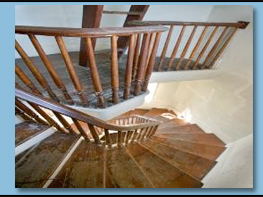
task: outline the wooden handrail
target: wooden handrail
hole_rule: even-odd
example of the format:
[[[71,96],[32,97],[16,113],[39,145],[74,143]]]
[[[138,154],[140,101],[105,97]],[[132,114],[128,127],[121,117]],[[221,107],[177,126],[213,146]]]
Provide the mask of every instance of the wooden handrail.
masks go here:
[[[37,105],[53,111],[61,114],[92,125],[100,127],[108,130],[123,131],[133,130],[140,129],[147,127],[150,127],[157,126],[162,122],[147,117],[137,116],[149,121],[149,122],[137,124],[127,125],[118,125],[107,122],[86,114],[61,104],[45,98],[36,94],[33,94],[22,90],[18,88],[15,89],[15,97],[23,100],[27,102],[33,103]]]
[[[46,36],[53,36],[74,37],[91,37],[96,38],[103,37],[107,37],[115,35],[118,36],[128,36],[131,34],[147,33],[156,32],[163,32],[167,30],[167,28],[165,27],[152,26],[142,27],[117,27],[95,28],[73,28],[55,27],[33,26],[16,26],[15,29],[15,33],[18,34],[30,34]]]
[[[80,105],[84,107],[96,105],[96,107],[103,108],[116,104],[123,100],[119,95],[123,93],[122,98],[129,99],[135,85],[134,95],[138,95],[145,91],[149,82],[145,82],[144,76],[149,77],[155,62],[155,56],[152,49],[157,50],[158,42],[153,49],[154,36],[158,34],[160,38],[162,32],[167,30],[167,27],[150,26],[144,27],[118,27],[96,28],[67,28],[31,26],[16,26],[15,29],[16,34],[23,34],[29,37],[49,75],[46,74],[39,64],[35,64],[32,59],[26,53],[16,40],[16,50],[39,83],[53,100],[72,105]],[[89,71],[90,78],[82,80],[77,66],[75,66],[71,58],[63,37],[73,37],[78,38],[82,37],[82,41],[85,41],[86,55],[88,62]],[[98,59],[100,56],[94,51],[93,40],[99,38],[106,38],[111,40],[111,55],[109,58],[111,73],[111,93],[112,99],[109,99],[108,88],[104,82],[104,76],[100,75],[99,68],[100,67]],[[65,70],[69,75],[63,73],[62,69],[58,68],[52,61],[37,37],[42,36],[54,37],[60,50],[60,53],[64,61]],[[125,38],[131,39],[128,49],[129,55],[127,60],[125,78],[121,79],[119,74],[121,69],[119,64],[122,63],[119,59],[119,38]],[[34,81],[30,82],[29,78],[23,77],[28,74],[26,69],[24,74],[17,68],[16,72],[19,77],[23,79],[27,86],[35,93],[46,95],[43,91],[38,91],[34,85]],[[50,77],[57,87],[49,86]],[[139,41],[142,36],[144,37],[141,47]],[[97,104],[94,103],[94,94],[97,100]],[[147,66],[150,60],[149,70]],[[80,99],[76,99],[76,94]],[[142,90],[142,84],[145,84]],[[147,68],[147,76],[145,74]],[[80,71],[85,73],[85,70]],[[90,87],[91,83],[93,87]]]
[[[169,32],[162,50],[161,56],[159,60],[155,66],[156,71],[184,70],[201,69],[209,69],[213,67],[213,66],[229,43],[232,38],[238,29],[244,29],[248,26],[249,22],[244,21],[232,22],[231,23],[225,22],[192,22],[170,21],[141,21],[135,20],[129,22],[129,25],[134,27],[149,26],[169,26]],[[170,57],[166,57],[167,48],[172,45],[171,42],[172,33],[175,28],[180,29],[179,35],[174,35],[177,39],[172,47],[173,49]],[[190,36],[185,31],[191,31]],[[202,34],[196,33],[198,30]],[[219,34],[219,38],[217,38],[216,34]],[[186,43],[184,42],[186,39]]]
[[[236,27],[241,29],[245,29],[249,23],[250,22],[242,21],[234,22],[230,23],[220,22],[191,22],[173,21],[138,21],[134,20],[134,21],[129,22],[129,25],[134,26],[145,26],[162,25],[168,25],[185,26],[221,26],[232,27]]]

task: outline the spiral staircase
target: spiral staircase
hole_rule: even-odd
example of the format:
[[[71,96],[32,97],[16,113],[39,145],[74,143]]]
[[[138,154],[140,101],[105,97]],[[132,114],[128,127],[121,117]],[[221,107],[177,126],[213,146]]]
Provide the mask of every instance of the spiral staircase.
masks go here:
[[[42,141],[36,144],[16,157],[16,187],[28,188],[39,188],[43,187],[56,188],[198,188],[202,187],[202,179],[216,164],[216,160],[221,153],[225,150],[225,144],[213,134],[205,133],[197,124],[190,124],[181,119],[178,119],[172,110],[152,108],[154,109],[137,109],[130,111],[123,115],[125,117],[133,115],[137,115],[151,117],[162,122],[154,135],[149,138],[137,141],[128,144],[124,143],[133,136],[123,135],[121,140],[122,146],[118,148],[110,148],[106,146],[101,146],[85,141],[84,138],[78,136],[56,132]],[[48,126],[42,124],[26,121],[16,125],[16,142],[17,146],[41,134],[43,130],[47,130]],[[118,141],[118,135],[112,132],[111,137],[113,143]]]
[[[187,75],[194,80],[195,72],[202,73],[216,70],[214,65],[223,52],[238,29],[245,29],[248,22],[226,23],[179,22],[171,21],[132,21],[128,19],[127,23],[129,27],[111,28],[67,28],[16,26],[16,35],[27,36],[36,50],[38,56],[30,57],[19,41],[15,40],[15,48],[21,58],[16,59],[15,71],[16,75],[16,91],[15,108],[17,124],[15,133],[16,187],[21,188],[201,188],[203,179],[216,164],[216,160],[225,149],[225,144],[214,134],[205,132],[197,124],[191,124],[177,116],[172,110],[159,108],[145,109],[136,108],[143,104],[134,100],[146,96],[149,82],[177,81],[179,72],[183,81]],[[47,55],[39,37],[54,38],[61,53],[51,55]],[[81,52],[68,52],[66,45],[65,38],[81,39]],[[110,50],[95,51],[94,46],[95,41],[102,38],[110,40]],[[168,30],[160,56],[157,55],[161,36]],[[171,44],[171,38],[175,28],[179,30],[176,42]],[[141,10],[140,14],[129,11],[129,15],[143,16],[145,11]],[[173,49],[169,58],[167,55],[167,49],[171,45]],[[78,65],[79,57],[82,57],[82,66]],[[121,40],[125,41],[124,45],[119,44]],[[94,109],[98,112],[93,115]],[[188,30],[190,34],[184,34]],[[187,43],[181,43],[185,39]]]

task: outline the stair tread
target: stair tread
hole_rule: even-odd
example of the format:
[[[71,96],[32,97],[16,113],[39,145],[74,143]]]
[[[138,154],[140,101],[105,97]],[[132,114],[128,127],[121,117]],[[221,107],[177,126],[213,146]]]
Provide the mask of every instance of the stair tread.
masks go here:
[[[188,142],[177,140],[165,138],[161,138],[156,136],[152,136],[151,139],[153,141],[170,146],[174,148],[200,156],[211,160],[216,160],[222,153],[226,148],[225,147],[213,146],[205,144],[201,144]]]
[[[188,174],[200,180],[213,168],[216,163],[217,162],[202,157],[173,148],[162,144],[160,144],[150,140],[146,140],[142,145],[148,148],[154,152],[156,154],[173,165],[182,170]]]
[[[152,186],[145,176],[143,174],[141,170],[127,152],[125,148],[119,148],[121,149],[116,149],[108,151],[108,155],[107,166],[108,169],[112,179],[118,187],[123,188],[151,188]]]
[[[194,124],[188,124],[188,125],[172,126],[170,126],[159,128],[158,129],[156,132],[157,133],[165,133],[169,134],[178,133],[194,133],[205,134],[205,133],[198,125]]]
[[[138,144],[134,144],[128,148],[127,149],[127,150],[132,156],[135,160],[140,166],[146,175],[151,181],[156,188],[198,188],[202,186],[202,183],[196,179],[183,172],[179,169],[172,165],[168,162],[162,159],[155,154]]]
[[[211,133],[209,134],[205,133],[207,134],[181,134],[177,133],[173,134],[166,134],[156,133],[155,136],[163,138],[167,138],[172,139],[189,142],[204,144],[213,145],[211,146],[216,146],[225,147],[224,141],[223,143],[218,137]]]
[[[105,151],[103,147],[96,146],[95,144],[86,142],[87,141],[82,141],[81,143],[74,152],[67,162],[63,167],[59,173],[49,186],[51,188],[98,188],[111,187],[115,187],[109,176],[108,172],[104,168],[106,160],[104,157],[105,155]]]
[[[170,119],[170,121],[166,121],[165,124],[160,125],[159,128],[167,127],[178,126],[186,125],[191,124],[182,119],[176,118],[173,119]]]
[[[19,163],[16,167],[15,172],[15,176],[16,188],[38,188],[42,187],[53,172],[60,163],[71,147],[78,139],[80,137],[73,135],[65,134],[57,132],[51,136],[42,141],[40,144],[25,157]]]
[[[146,109],[137,108],[135,109],[129,112],[131,113],[128,115],[143,115],[149,111],[150,110]]]
[[[144,114],[144,116],[153,117],[161,115],[163,113],[169,113],[170,111],[171,110],[160,108],[152,108],[152,109],[148,111],[148,112]]]
[[[15,145],[16,147],[24,142],[41,133],[49,128],[50,128],[50,126],[41,124],[39,123],[34,123],[29,121],[25,121],[25,122],[20,123],[16,125],[15,126]]]

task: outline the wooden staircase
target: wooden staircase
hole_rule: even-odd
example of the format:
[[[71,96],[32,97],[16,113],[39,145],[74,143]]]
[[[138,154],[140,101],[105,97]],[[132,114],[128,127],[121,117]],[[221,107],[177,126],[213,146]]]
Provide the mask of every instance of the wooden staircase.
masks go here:
[[[108,108],[141,95],[146,96],[148,87],[152,74],[158,73],[162,78],[166,78],[170,81],[176,80],[176,76],[166,76],[161,74],[177,71],[188,70],[205,70],[212,69],[215,63],[224,51],[238,29],[245,29],[249,22],[225,23],[189,22],[163,21],[133,21],[129,20],[139,18],[141,20],[147,9],[147,6],[138,7],[140,15],[128,15],[124,27],[88,28],[66,28],[46,27],[16,26],[15,31],[16,35],[23,36],[28,36],[30,41],[34,47],[39,56],[35,57],[30,57],[17,39],[15,42],[15,48],[21,59],[16,59],[15,69],[16,79],[16,85],[34,93],[44,96],[60,103],[83,108]],[[60,53],[50,55],[46,54],[44,47],[39,38],[43,36],[55,39],[56,44],[59,49]],[[85,49],[80,52],[69,52],[66,45],[65,38],[73,38],[77,40],[81,38],[81,43],[85,45]],[[108,40],[110,43],[110,50],[94,51],[94,41],[100,39]],[[89,61],[88,67],[78,66],[78,55],[84,51],[86,55],[81,57]],[[160,57],[157,54],[160,41],[162,36],[166,30],[169,30],[166,40],[162,48]],[[167,51],[169,47],[173,47],[172,54],[168,58]],[[178,38],[175,43],[170,42],[172,37]],[[173,34],[176,28],[181,33]],[[182,40],[188,41],[184,44]],[[189,36],[186,32],[190,32]]]
[[[145,132],[137,135],[137,140],[142,135],[146,136],[141,140],[133,141],[130,143],[124,143],[131,139],[132,135],[127,134],[124,138],[115,133],[110,133],[112,139],[117,141],[121,139],[122,146],[114,148],[106,146],[101,146],[94,143],[86,141],[78,135],[66,134],[60,132],[56,132],[51,136],[45,139],[40,143],[22,153],[16,157],[16,188],[32,187],[39,188],[43,187],[58,188],[198,188],[202,187],[202,179],[216,164],[216,160],[225,149],[225,144],[213,134],[206,133],[199,127],[195,124],[190,124],[179,118],[171,110],[154,108],[150,110],[144,109],[136,109],[128,112],[110,121],[123,120],[127,117],[137,115],[163,121],[161,125],[150,137],[146,138],[149,133]],[[36,135],[31,132],[33,123],[35,126],[35,132],[38,133],[44,126],[39,123],[24,122],[16,125],[16,136],[22,135],[20,129],[25,130],[29,129],[31,135]],[[23,140],[24,141],[31,136],[28,134]]]

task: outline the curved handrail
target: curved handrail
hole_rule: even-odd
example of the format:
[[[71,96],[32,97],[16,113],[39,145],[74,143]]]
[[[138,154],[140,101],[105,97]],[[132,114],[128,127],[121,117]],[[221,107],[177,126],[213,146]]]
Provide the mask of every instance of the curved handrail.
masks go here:
[[[25,26],[15,26],[15,33],[20,35],[27,36],[34,47],[43,65],[47,70],[50,75],[45,75],[42,69],[42,65],[38,68],[36,64],[31,59],[16,39],[15,44],[15,48],[19,55],[34,77],[32,82],[28,76],[28,70],[24,70],[19,64],[16,64],[16,74],[28,88],[35,92],[43,93],[43,91],[38,91],[34,84],[34,80],[37,80],[43,88],[44,92],[47,92],[49,97],[56,101],[62,102],[63,100],[70,105],[80,103],[83,107],[95,105],[95,107],[103,108],[107,107],[109,103],[117,104],[121,101],[120,96],[125,100],[131,98],[131,94],[136,95],[140,94],[146,91],[148,78],[151,74],[160,40],[161,34],[169,28],[165,27],[156,26],[138,27],[117,27],[95,28],[71,28],[57,27]],[[85,44],[86,52],[85,57],[87,57],[89,70],[82,70],[81,73],[89,72],[89,77],[87,81],[82,81],[79,76],[78,69],[70,56],[64,37],[81,38],[85,40]],[[96,55],[93,41],[100,38],[110,40],[110,51],[108,56],[102,55],[103,59],[110,64],[110,74],[111,94],[104,95],[104,92],[110,88],[103,85],[102,76],[97,65],[104,63],[99,61],[101,55]],[[56,44],[59,48],[62,57],[66,67],[65,71],[69,73],[64,80],[60,75],[64,75],[61,69],[58,71],[55,67],[38,38],[40,36],[55,37]],[[127,50],[128,55],[127,59],[120,58],[118,47],[118,38],[127,37],[130,41]],[[68,91],[68,85],[63,82],[67,79],[71,80],[74,90],[71,92]],[[88,94],[96,97],[97,103],[92,102],[87,96]],[[120,74],[126,76],[120,76],[119,70],[122,65],[126,67],[125,72]],[[50,78],[57,88],[56,91],[48,82]],[[79,102],[72,96],[73,92],[77,94],[81,102]],[[93,90],[85,88],[85,86],[93,86]],[[112,97],[111,101],[105,96]],[[61,96],[56,96],[58,91]]]
[[[232,27],[236,27],[241,29],[245,29],[249,23],[250,22],[243,21],[239,21],[235,23],[214,22],[191,22],[173,21],[141,21],[135,20],[130,22],[127,24],[134,26],[145,26],[162,25],[170,25],[187,26],[221,26]]]
[[[131,126],[129,125],[125,126],[121,126],[104,121],[71,108],[61,104],[45,98],[41,96],[27,92],[26,92],[21,89],[16,87],[15,90],[15,96],[20,99],[24,100],[28,102],[36,104],[40,106],[51,110],[81,121],[100,127],[109,130],[123,131],[140,129],[143,128],[147,127],[158,126],[161,122],[157,120],[152,119],[148,119],[152,121],[150,123],[146,123],[134,124]]]
[[[54,36],[75,37],[91,37],[95,38],[104,37],[109,37],[114,35],[119,36],[129,36],[130,34],[143,33],[159,32],[163,32],[167,30],[169,30],[165,27],[156,26],[138,27],[117,27],[95,28],[73,28],[55,27],[33,26],[15,26],[15,33],[18,34],[30,34],[48,36]]]
[[[167,34],[165,43],[159,60],[155,68],[156,71],[160,71],[167,70],[165,71],[176,70],[211,69],[212,68],[238,29],[244,29],[248,26],[249,22],[244,21],[232,22],[193,22],[171,21],[141,21],[136,20],[128,22],[128,25],[133,27],[150,26],[154,25],[159,26],[169,26],[169,33]],[[167,56],[167,50],[171,45],[171,41],[170,43],[172,37],[178,37],[174,45],[170,57]],[[173,31],[176,27],[180,32],[178,36],[173,36]],[[189,36],[184,32],[191,32]],[[197,32],[197,28],[201,34]],[[186,40],[186,42],[182,41]]]

